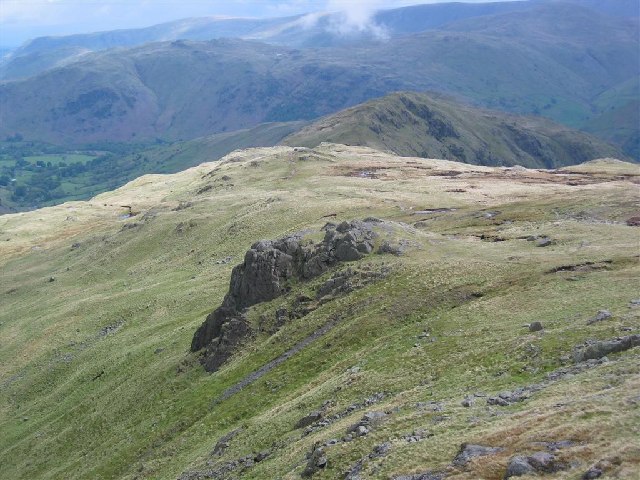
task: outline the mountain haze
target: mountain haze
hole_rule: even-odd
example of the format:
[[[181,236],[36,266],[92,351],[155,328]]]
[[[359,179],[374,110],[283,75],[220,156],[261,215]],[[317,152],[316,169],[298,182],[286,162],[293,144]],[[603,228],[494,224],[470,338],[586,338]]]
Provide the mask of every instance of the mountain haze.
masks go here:
[[[40,37],[32,40],[12,52],[11,56],[0,61],[0,79],[13,79],[25,77],[74,60],[77,52],[97,51],[119,47],[132,47],[147,43],[178,40],[206,41],[221,38],[237,38],[293,47],[326,47],[375,39],[370,32],[359,32],[339,33],[337,29],[344,20],[341,14],[320,12],[311,14],[269,19],[219,18],[190,18],[139,29],[132,29],[54,37]],[[436,28],[453,20],[529,8],[529,2],[499,2],[478,5],[459,3],[451,3],[432,5],[420,5],[380,11],[371,19],[384,30],[385,35],[396,36],[419,32]]]
[[[604,91],[629,80],[640,71],[636,58],[638,22],[599,14],[579,7],[553,3],[531,10],[465,20],[438,31],[420,33],[355,47],[300,50],[238,40],[217,40],[209,42],[175,41],[85,55],[81,60],[25,80],[0,83],[0,137],[19,133],[30,140],[79,143],[101,140],[119,141],[164,139],[177,140],[251,127],[263,122],[313,119],[397,90],[439,90],[485,106],[521,113],[535,113],[578,128],[609,109],[610,104],[597,97]],[[562,29],[552,27],[559,16]],[[625,145],[627,137],[618,140]]]

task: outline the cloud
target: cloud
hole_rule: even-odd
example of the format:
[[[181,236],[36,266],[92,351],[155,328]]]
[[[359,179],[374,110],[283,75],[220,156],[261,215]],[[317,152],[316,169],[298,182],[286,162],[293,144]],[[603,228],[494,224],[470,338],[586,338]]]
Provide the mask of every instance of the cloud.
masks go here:
[[[373,35],[378,38],[387,38],[388,35],[383,26],[376,23],[374,19],[375,12],[390,2],[382,0],[328,0],[327,8],[331,11],[335,11],[339,13],[332,25],[332,30],[341,35],[350,35],[360,33],[368,33]]]

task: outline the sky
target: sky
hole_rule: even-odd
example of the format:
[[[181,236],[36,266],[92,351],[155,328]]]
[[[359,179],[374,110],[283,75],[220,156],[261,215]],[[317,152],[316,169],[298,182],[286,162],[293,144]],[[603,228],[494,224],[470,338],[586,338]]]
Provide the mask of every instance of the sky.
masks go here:
[[[128,28],[138,28],[187,17],[218,16],[247,17],[274,17],[321,11],[347,11],[351,20],[356,23],[365,21],[378,8],[391,8],[420,3],[440,3],[445,0],[0,0],[0,46],[16,47],[29,39],[47,35],[62,35]],[[489,0],[462,0],[471,3],[477,3]]]

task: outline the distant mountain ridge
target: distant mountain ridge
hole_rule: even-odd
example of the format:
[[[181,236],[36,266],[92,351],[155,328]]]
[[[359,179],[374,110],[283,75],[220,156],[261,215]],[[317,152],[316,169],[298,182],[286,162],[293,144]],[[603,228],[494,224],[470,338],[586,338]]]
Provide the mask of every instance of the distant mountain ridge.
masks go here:
[[[540,115],[579,128],[613,108],[626,108],[633,97],[620,106],[616,88],[640,74],[637,55],[638,21],[598,14],[591,10],[560,3],[546,3],[531,10],[478,17],[448,24],[447,28],[393,38],[384,42],[366,42],[346,48],[300,49],[232,39],[197,42],[181,40],[86,54],[80,60],[21,81],[0,83],[0,139],[20,132],[26,139],[75,144],[106,140],[117,141],[181,140],[252,127],[260,123],[314,119],[397,90],[440,91],[486,107],[519,113]],[[626,146],[633,131],[620,138],[605,137]],[[597,134],[603,126],[595,122],[590,131]]]
[[[74,60],[78,52],[99,51],[112,48],[141,46],[146,43],[179,40],[205,41],[221,38],[236,38],[298,48],[339,46],[374,40],[376,36],[369,30],[349,32],[337,31],[342,19],[340,13],[317,12],[312,14],[262,19],[211,17],[187,18],[142,28],[118,30],[62,36],[39,37],[29,41],[13,51],[10,57],[0,61],[0,79],[10,79],[23,78]],[[505,2],[469,3],[456,2],[420,5],[380,10],[373,16],[372,21],[382,29],[387,36],[396,37],[441,28],[450,23],[477,17],[529,10],[543,3],[559,3],[555,0],[518,0]],[[638,16],[633,0],[621,0],[612,4],[590,0],[569,0],[573,4],[580,5],[595,11],[625,17]]]
[[[128,29],[62,36],[39,37],[27,42],[12,53],[11,57],[0,63],[0,79],[13,79],[31,75],[57,65],[66,52],[81,51],[97,51],[120,47],[134,47],[147,43],[178,40],[206,41],[221,38],[237,38],[293,47],[314,47],[331,46],[372,38],[367,32],[360,32],[350,35],[338,34],[332,27],[341,20],[340,14],[319,12],[315,14],[263,19],[206,17],[198,18],[188,18],[137,29]],[[431,5],[419,5],[379,11],[372,20],[382,26],[388,35],[397,36],[433,29],[455,20],[530,8],[529,2],[524,1],[478,4],[451,3]]]
[[[415,156],[446,159],[481,165],[521,165],[533,168],[551,168],[606,157],[624,158],[620,150],[594,137],[575,131],[541,118],[514,116],[495,111],[482,110],[437,96],[407,92],[398,92],[380,99],[376,99],[319,120],[282,140],[285,145],[315,147],[324,142],[371,147],[404,156]]]

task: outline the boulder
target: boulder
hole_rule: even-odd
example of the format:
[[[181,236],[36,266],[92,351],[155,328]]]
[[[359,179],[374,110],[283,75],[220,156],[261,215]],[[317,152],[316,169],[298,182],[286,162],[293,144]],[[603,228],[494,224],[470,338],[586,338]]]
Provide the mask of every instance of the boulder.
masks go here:
[[[555,456],[547,452],[537,452],[527,458],[528,463],[538,472],[552,473],[557,470],[557,464]]]
[[[463,443],[452,462],[453,465],[459,467],[463,467],[475,457],[495,454],[503,451],[503,448]]]
[[[614,339],[601,341],[591,341],[575,349],[573,357],[576,363],[583,362],[588,360],[601,358],[611,353],[615,353],[627,350],[634,347],[640,346],[640,335],[638,334],[623,337],[619,337]]]
[[[302,418],[296,423],[295,428],[303,428],[311,425],[322,418],[322,413],[319,411],[313,411],[307,415]]]
[[[512,477],[522,476],[528,474],[535,473],[535,469],[530,465],[526,458],[526,457],[518,455],[519,456],[512,457],[509,461],[506,472],[504,476],[505,480]]]
[[[302,474],[303,477],[311,477],[320,470],[325,468],[327,466],[328,460],[324,451],[323,447],[315,447],[312,451],[308,456],[307,464]]]
[[[544,327],[543,326],[541,322],[537,321],[536,322],[532,322],[529,326],[529,331],[531,332],[535,332],[543,330]]]

